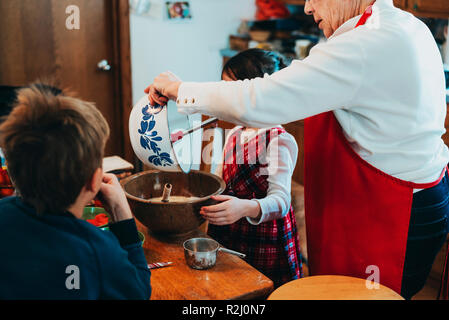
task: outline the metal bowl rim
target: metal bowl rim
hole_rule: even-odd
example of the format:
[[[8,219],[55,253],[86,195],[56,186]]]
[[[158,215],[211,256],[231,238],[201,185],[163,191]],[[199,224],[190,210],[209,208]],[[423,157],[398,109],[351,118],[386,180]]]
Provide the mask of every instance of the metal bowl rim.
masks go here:
[[[197,238],[192,238],[187,240],[183,242],[183,247],[185,251],[191,252],[195,254],[198,253],[213,253],[218,251],[220,247],[220,245],[216,240],[209,238],[199,237],[195,237]],[[188,242],[195,241],[203,241],[205,240],[209,242],[212,242],[216,244],[216,248],[212,250],[204,251],[194,251],[185,247]]]
[[[174,205],[178,205],[182,206],[188,204],[193,204],[197,203],[202,202],[211,198],[212,196],[219,195],[226,189],[226,185],[223,179],[218,176],[214,174],[198,170],[192,170],[188,173],[200,173],[210,177],[214,178],[219,182],[220,186],[217,191],[207,196],[192,200],[184,202],[180,202],[176,203],[177,202],[169,203],[171,202],[166,203],[161,201],[154,201],[140,198],[130,194],[126,191],[125,186],[127,183],[135,179],[144,174],[157,173],[164,172],[159,170],[148,170],[146,171],[140,172],[125,178],[120,181],[122,188],[125,193],[126,197],[136,201],[143,203],[163,205],[168,205],[172,206]]]

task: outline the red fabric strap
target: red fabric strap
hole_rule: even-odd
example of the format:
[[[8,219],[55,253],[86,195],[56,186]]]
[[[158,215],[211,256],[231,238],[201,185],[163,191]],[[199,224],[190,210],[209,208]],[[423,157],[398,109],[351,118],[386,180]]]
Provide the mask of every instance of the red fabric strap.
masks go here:
[[[368,7],[367,8],[362,16],[355,27],[356,28],[360,26],[365,25],[367,21],[371,16],[373,11],[372,10],[373,5],[375,1],[374,0],[373,4]]]

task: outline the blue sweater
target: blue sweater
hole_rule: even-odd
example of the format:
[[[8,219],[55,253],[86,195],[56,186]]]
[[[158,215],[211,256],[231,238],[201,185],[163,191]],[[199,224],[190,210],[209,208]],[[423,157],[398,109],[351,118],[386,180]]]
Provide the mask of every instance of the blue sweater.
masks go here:
[[[123,221],[110,225],[110,231],[103,231],[92,225],[75,217],[68,212],[57,215],[48,215],[38,216],[33,209],[15,196],[0,200],[0,299],[149,299],[151,293],[150,273],[138,235],[134,219]]]

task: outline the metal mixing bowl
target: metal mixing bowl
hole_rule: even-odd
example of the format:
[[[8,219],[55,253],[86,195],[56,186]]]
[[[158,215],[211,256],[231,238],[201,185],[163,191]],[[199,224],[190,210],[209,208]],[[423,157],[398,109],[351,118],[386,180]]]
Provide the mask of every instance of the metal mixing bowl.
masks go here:
[[[225,182],[219,177],[210,173],[193,170],[187,174],[180,172],[165,172],[150,170],[133,175],[124,179],[120,182],[125,192],[132,210],[135,217],[153,233],[165,236],[171,236],[185,234],[195,230],[205,221],[199,213],[201,207],[211,205],[216,203],[210,196],[221,194],[225,189]],[[182,203],[156,201],[147,199],[161,197],[166,183],[172,184],[171,196],[197,197]]]

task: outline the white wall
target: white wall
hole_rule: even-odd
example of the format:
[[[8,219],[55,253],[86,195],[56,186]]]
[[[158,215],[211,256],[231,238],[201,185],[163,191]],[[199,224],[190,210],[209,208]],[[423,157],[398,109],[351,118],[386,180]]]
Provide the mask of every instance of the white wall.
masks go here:
[[[252,19],[255,14],[255,0],[191,0],[190,5],[193,18],[189,21],[170,21],[165,18],[165,0],[151,0],[150,16],[140,16],[132,14],[130,18],[133,92],[134,103],[143,95],[143,90],[159,73],[170,70],[186,81],[215,81],[219,79],[221,73],[222,61],[219,50],[227,47],[229,35],[235,33],[242,19]]]
[[[220,81],[222,58],[219,51],[228,47],[228,35],[236,33],[242,19],[252,19],[255,15],[255,0],[190,0],[192,19],[185,21],[171,21],[166,18],[165,0],[149,0],[150,6],[149,14],[145,16],[131,14],[130,22],[133,93],[134,104],[144,95],[144,90],[159,73],[166,71],[171,71],[185,81]],[[201,132],[197,132],[193,137],[196,148],[193,152],[194,169],[198,169],[201,161]],[[190,119],[194,122],[199,122],[202,116],[198,115]],[[220,150],[214,157],[220,157]]]

